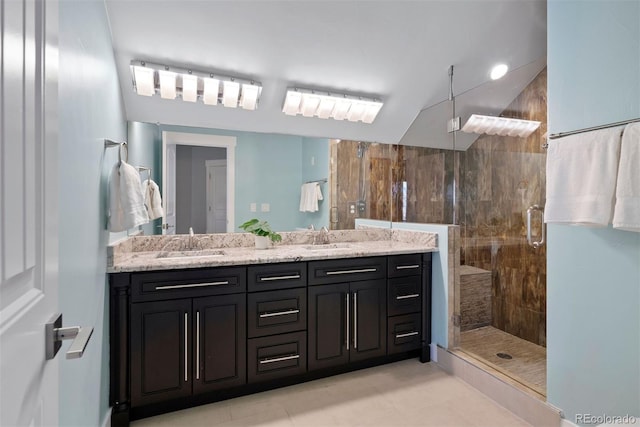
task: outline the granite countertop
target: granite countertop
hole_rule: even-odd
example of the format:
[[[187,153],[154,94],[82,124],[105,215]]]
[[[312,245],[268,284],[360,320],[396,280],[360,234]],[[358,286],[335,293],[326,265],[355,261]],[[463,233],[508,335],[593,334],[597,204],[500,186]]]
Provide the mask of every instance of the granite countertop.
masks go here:
[[[265,250],[255,250],[253,235],[245,233],[228,233],[188,236],[190,235],[158,236],[134,236],[110,246],[108,246],[107,273],[163,270],[273,263],[401,254],[432,252],[437,250],[437,234],[403,230],[371,229],[332,231],[328,233],[328,245],[312,245],[313,239],[320,232],[314,231],[305,231],[281,233],[283,241]]]

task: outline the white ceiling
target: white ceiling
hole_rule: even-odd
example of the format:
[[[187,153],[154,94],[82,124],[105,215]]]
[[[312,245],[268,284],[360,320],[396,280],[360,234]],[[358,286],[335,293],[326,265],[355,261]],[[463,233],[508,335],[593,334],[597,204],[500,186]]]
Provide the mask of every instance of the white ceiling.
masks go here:
[[[442,115],[449,90],[448,67],[454,65],[454,94],[476,93],[483,95],[472,97],[473,112],[502,111],[544,66],[546,54],[546,2],[542,0],[344,1],[287,1],[105,0],[111,25],[117,66],[128,120],[202,127],[393,143],[432,146],[441,139],[450,113]],[[258,110],[250,111],[136,95],[132,88],[129,64],[134,59],[221,73],[261,81],[263,89]],[[374,124],[286,116],[281,111],[286,89],[294,86],[378,97],[385,103]],[[500,82],[487,85],[490,67],[503,61],[516,71]]]

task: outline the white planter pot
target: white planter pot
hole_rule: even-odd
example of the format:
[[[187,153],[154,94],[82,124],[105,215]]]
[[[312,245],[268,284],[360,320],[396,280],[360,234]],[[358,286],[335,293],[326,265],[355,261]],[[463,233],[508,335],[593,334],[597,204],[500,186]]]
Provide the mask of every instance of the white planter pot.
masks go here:
[[[255,236],[255,245],[256,249],[268,249],[270,245],[270,241],[269,237],[261,236]]]

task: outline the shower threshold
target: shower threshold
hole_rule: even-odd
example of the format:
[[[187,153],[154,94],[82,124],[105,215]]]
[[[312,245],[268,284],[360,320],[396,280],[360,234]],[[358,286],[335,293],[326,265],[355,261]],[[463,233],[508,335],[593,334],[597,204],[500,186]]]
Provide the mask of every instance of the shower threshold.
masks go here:
[[[487,326],[467,331],[461,332],[460,337],[460,345],[457,350],[462,352],[492,368],[532,391],[544,400],[546,399],[546,348],[514,336],[491,326]]]

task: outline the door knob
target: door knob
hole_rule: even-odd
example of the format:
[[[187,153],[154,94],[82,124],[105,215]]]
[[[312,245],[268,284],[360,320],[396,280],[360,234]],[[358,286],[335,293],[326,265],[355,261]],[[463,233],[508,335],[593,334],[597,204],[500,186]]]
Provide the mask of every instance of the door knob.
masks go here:
[[[52,317],[50,321],[45,324],[45,336],[46,342],[45,347],[47,360],[53,359],[61,347],[63,340],[74,339],[66,354],[66,359],[73,359],[82,357],[93,332],[93,327],[89,328],[77,326],[62,328],[62,314],[58,313]]]

